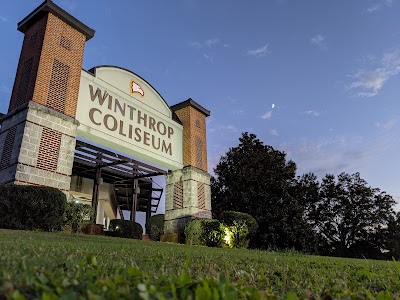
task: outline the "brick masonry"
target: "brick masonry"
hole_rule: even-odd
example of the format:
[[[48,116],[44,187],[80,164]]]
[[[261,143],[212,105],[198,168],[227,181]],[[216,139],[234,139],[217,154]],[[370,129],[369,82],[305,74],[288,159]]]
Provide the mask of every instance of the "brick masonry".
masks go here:
[[[68,192],[70,186],[70,178],[74,156],[76,131],[79,123],[74,119],[56,111],[31,101],[24,109],[3,120],[0,136],[0,145],[6,136],[9,129],[17,128],[10,161],[8,166],[0,171],[0,183],[29,184],[55,187]],[[49,157],[43,157],[44,152],[49,156],[49,150],[57,154],[56,158],[53,155],[54,164],[50,166],[45,165],[49,162]],[[49,139],[49,133],[57,138]],[[43,152],[43,146],[47,150]],[[0,148],[2,154],[4,150]]]
[[[184,166],[193,166],[199,169],[207,172],[208,169],[207,164],[207,154],[206,131],[206,115],[205,115],[194,107],[189,105],[182,108],[174,111],[175,112],[183,124],[183,162]]]
[[[86,38],[84,34],[78,31],[69,25],[52,13],[48,13],[29,28],[25,33],[23,45],[20,57],[9,108],[9,112],[30,101],[36,102],[54,109],[71,117],[75,117],[76,111],[82,65],[84,49]]]
[[[73,164],[77,129],[79,124],[75,119],[85,42],[95,34],[92,30],[81,23],[50,1],[39,6],[34,12],[18,24],[18,29],[25,34],[12,94],[9,107],[8,114],[1,119],[2,126],[0,130],[0,183],[37,185],[54,187],[64,191],[69,191]]]

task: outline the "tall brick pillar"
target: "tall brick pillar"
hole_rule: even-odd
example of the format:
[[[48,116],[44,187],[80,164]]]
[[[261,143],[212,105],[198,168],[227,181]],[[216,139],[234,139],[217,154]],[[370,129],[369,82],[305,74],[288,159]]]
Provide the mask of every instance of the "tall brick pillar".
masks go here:
[[[25,34],[17,71],[9,107],[8,114],[1,118],[0,141],[0,183],[29,184],[55,187],[65,191],[69,191],[78,122],[75,119],[83,57],[85,42],[94,36],[94,31],[50,1],[45,1],[18,24],[18,30]]]
[[[210,176],[207,172],[206,122],[206,117],[210,116],[210,112],[191,99],[189,99],[171,107],[182,123],[183,127],[183,159],[184,167],[182,170],[170,171],[166,177],[166,195],[165,234],[176,233],[182,233],[186,223],[191,219],[196,218],[211,218],[211,199]]]

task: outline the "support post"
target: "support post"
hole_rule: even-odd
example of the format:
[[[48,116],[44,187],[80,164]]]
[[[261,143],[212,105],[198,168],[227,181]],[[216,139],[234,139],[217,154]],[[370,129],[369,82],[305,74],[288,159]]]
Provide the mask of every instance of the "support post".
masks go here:
[[[149,195],[148,197],[148,201],[146,213],[146,222],[145,220],[146,227],[148,223],[151,216],[152,202],[152,186],[153,182],[151,182]]]
[[[138,186],[138,180],[134,178],[133,183],[132,201],[131,215],[130,219],[132,222],[136,222],[136,218],[137,204],[137,195],[136,191]]]
[[[92,220],[94,224],[96,224],[97,216],[97,212],[99,196],[99,188],[102,180],[101,179],[101,165],[100,167],[101,159],[101,155],[99,152],[97,155],[96,164],[96,168],[93,185],[92,202],[93,214],[93,218]]]

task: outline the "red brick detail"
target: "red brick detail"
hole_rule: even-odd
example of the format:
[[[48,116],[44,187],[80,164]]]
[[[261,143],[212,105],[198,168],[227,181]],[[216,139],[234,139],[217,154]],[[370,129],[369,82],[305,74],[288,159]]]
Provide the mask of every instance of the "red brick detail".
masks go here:
[[[7,168],[10,164],[10,160],[12,155],[13,147],[15,139],[16,132],[17,126],[14,126],[7,131],[6,138],[3,147],[0,163],[0,170]]]
[[[207,163],[206,128],[206,116],[202,113],[193,107],[188,106],[175,111],[175,112],[183,124],[183,162],[185,166],[192,166],[207,172]]]
[[[61,138],[62,134],[61,133],[48,128],[44,127],[42,133],[39,147],[39,151],[37,163],[36,167],[45,170],[49,171],[54,172],[56,171],[59,157],[59,151],[61,142]]]
[[[198,195],[198,208],[203,209],[205,209],[205,190],[204,183],[198,183],[197,193]]]
[[[38,21],[26,31],[20,56],[15,80],[9,108],[9,112],[31,100],[33,96],[39,63],[47,21],[47,16],[44,17]]]
[[[15,107],[18,107],[26,103],[30,100],[27,96],[28,96],[28,90],[31,77],[33,62],[33,58],[30,59],[24,62],[22,69],[21,76],[17,92],[17,95],[15,99]]]
[[[47,106],[57,111],[64,113],[67,97],[68,83],[70,70],[69,66],[66,65],[57,60],[54,60],[50,82],[49,92],[47,100],[46,105]]]
[[[68,75],[68,79],[62,78],[67,81],[67,87],[63,92],[65,95],[65,107],[62,112],[66,115],[75,118],[79,89],[82,67],[82,63],[86,39],[85,35],[75,29],[53,14],[49,12],[46,28],[43,45],[41,53],[35,89],[33,96],[33,101],[46,106],[54,87],[53,73],[55,60],[69,68]],[[62,68],[64,73],[66,68]]]
[[[73,49],[72,48],[72,41],[67,38],[63,36],[61,36],[60,43],[60,45],[69,50]]]
[[[175,209],[179,209],[183,208],[183,183],[181,182],[179,182],[174,184],[174,193],[173,197],[174,201],[174,205],[173,208]]]
[[[86,36],[56,16],[49,12],[31,26],[25,33],[24,43],[23,44],[9,108],[9,112],[21,105],[29,101],[33,101],[46,106],[47,105],[73,118],[76,116],[76,111],[82,67],[82,63]],[[59,83],[66,86],[66,88],[61,88]],[[32,58],[30,69],[28,61]],[[56,97],[53,96],[56,94],[61,94]]]
[[[203,152],[202,139],[201,139],[197,136],[195,139],[195,150],[196,166],[197,166],[202,169],[203,169]]]

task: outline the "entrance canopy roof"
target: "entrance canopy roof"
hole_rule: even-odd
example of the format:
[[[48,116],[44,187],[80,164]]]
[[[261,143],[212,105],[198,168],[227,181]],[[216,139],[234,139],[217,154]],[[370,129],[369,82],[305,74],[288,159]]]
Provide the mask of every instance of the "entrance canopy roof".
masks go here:
[[[102,170],[101,176],[104,182],[114,184],[132,183],[133,179],[140,179],[145,181],[146,178],[161,175],[165,175],[167,171],[158,168],[122,155],[109,151],[81,141],[77,140],[75,154],[73,170],[73,175],[89,178],[94,178],[95,176],[96,168],[101,168]]]

